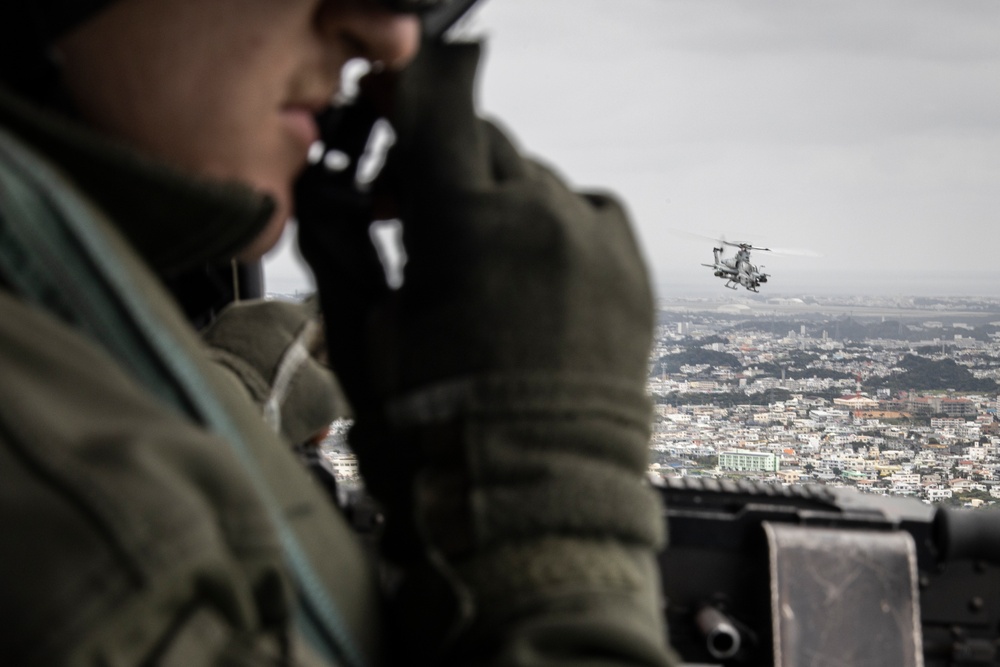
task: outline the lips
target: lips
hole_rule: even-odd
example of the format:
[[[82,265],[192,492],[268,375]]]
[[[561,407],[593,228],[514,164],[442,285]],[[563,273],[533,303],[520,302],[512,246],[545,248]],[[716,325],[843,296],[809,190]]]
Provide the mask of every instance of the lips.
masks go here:
[[[283,108],[280,112],[282,123],[289,134],[302,148],[304,156],[307,152],[309,147],[319,139],[319,131],[312,108],[303,106],[292,106]]]

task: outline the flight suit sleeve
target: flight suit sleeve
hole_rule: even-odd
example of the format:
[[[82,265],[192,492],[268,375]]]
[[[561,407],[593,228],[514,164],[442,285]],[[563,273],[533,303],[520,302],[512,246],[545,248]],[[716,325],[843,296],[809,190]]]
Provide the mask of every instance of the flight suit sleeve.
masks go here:
[[[0,510],[4,534],[0,546],[0,664],[44,667],[87,664],[145,664],[170,666],[294,664],[298,654],[311,667],[305,652],[289,655],[296,641],[291,626],[295,595],[286,575],[281,544],[265,508],[228,444],[153,398],[97,346],[47,315],[0,293]]]

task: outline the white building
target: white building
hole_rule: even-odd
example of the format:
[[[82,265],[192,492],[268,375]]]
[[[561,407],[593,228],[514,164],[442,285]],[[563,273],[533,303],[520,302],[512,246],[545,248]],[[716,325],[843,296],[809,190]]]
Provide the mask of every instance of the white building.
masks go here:
[[[359,475],[359,471],[357,458],[352,454],[325,456],[326,463],[331,471],[338,480],[347,479],[358,479]]]
[[[925,490],[927,500],[931,502],[936,502],[952,498],[953,494],[952,490],[938,486],[934,487],[930,487]]]
[[[756,472],[760,471],[777,472],[779,468],[779,458],[773,453],[757,452],[739,449],[731,451],[727,451],[719,453],[719,465],[720,469],[744,472]]]
[[[965,455],[970,459],[976,461],[985,461],[987,454],[986,448],[979,446],[973,446],[965,449]]]

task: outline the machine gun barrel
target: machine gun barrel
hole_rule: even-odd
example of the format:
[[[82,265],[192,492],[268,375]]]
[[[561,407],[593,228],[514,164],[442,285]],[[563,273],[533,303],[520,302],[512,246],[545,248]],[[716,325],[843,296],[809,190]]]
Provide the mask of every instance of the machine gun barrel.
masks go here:
[[[696,622],[705,639],[707,652],[715,659],[728,659],[737,654],[740,648],[742,639],[739,631],[730,619],[718,609],[710,605],[706,605],[696,614]]]

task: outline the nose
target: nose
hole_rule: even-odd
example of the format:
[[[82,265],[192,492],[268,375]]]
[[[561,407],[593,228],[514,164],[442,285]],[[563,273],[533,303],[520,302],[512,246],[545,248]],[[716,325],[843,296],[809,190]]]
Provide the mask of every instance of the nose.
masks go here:
[[[346,44],[355,51],[355,55],[383,65],[389,69],[401,69],[414,58],[419,48],[420,38],[420,23],[416,15],[391,12],[371,2],[341,2],[335,1],[326,3],[328,9],[321,17],[321,30],[328,39],[333,39]]]

